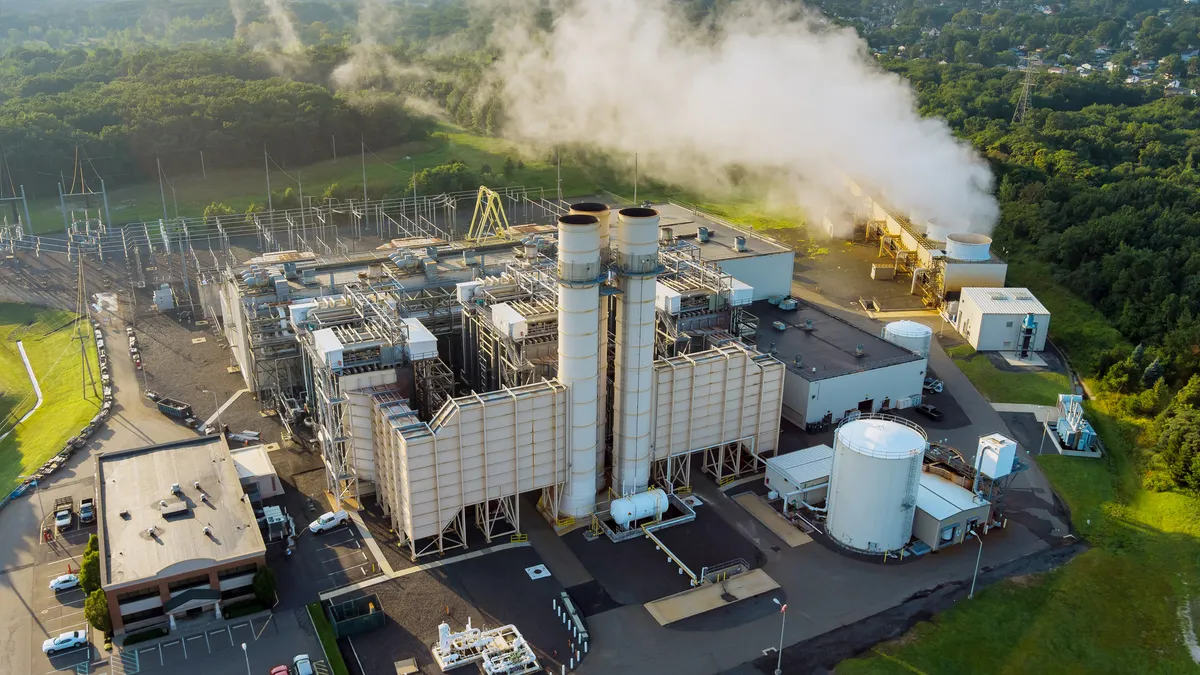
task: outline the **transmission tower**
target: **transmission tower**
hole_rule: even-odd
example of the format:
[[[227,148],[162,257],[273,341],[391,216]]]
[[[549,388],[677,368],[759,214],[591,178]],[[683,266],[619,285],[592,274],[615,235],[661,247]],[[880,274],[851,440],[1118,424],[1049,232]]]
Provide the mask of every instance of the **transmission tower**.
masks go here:
[[[1023,122],[1031,106],[1031,91],[1033,87],[1033,76],[1034,70],[1030,59],[1026,58],[1021,93],[1012,121],[1014,124]]]

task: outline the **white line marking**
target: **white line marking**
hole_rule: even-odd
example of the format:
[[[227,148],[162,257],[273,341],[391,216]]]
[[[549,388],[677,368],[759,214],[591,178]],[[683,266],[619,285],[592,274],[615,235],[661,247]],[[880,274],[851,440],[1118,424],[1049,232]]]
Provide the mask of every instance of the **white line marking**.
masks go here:
[[[211,644],[208,638],[208,634],[207,631],[204,635],[204,636],[209,653],[211,653]]]

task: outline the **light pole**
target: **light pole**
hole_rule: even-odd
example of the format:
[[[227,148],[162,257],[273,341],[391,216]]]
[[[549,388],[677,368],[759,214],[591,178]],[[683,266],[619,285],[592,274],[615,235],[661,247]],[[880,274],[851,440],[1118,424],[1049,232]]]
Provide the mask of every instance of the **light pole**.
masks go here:
[[[252,675],[248,654],[247,645],[245,642],[241,643],[241,647],[244,653],[247,670],[247,675]]]
[[[781,665],[784,634],[784,630],[786,623],[786,603],[781,603],[778,598],[772,598],[773,602],[780,607],[781,619],[781,626],[779,646],[777,652],[777,663],[775,671],[775,675],[782,675]]]
[[[208,393],[212,394],[214,402],[216,413],[216,418],[218,426],[218,429],[223,429],[220,418],[220,407],[218,398],[216,392],[206,389],[201,391],[204,393]]]
[[[971,588],[967,599],[973,599],[982,553],[982,540],[975,530],[969,530],[968,536],[973,536],[979,541],[979,550],[977,555],[977,559],[973,576]]]
[[[406,161],[411,161],[412,165],[412,173],[411,171],[413,187],[414,211],[414,223],[416,220],[418,215],[417,196],[417,176],[415,163],[415,159],[410,156],[406,156],[402,159]]]

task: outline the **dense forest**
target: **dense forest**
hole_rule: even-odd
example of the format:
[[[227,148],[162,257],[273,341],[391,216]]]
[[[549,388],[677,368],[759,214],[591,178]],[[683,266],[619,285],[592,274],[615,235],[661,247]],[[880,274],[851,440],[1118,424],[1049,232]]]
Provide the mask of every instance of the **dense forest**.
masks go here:
[[[1008,257],[1037,260],[1053,272],[1054,279],[1103,312],[1133,347],[1116,345],[1103,354],[1073,354],[1076,367],[1123,397],[1131,413],[1158,418],[1155,438],[1176,451],[1171,477],[1179,485],[1200,484],[1200,414],[1193,412],[1200,370],[1200,97],[1164,95],[1162,77],[1197,78],[1200,59],[1186,54],[1200,46],[1200,5],[1178,1],[1084,0],[1044,7],[1015,2],[822,0],[817,5],[839,23],[857,28],[881,65],[911,81],[924,114],[944,118],[993,165],[1001,209],[996,242]],[[496,55],[485,45],[488,26],[472,15],[466,0],[394,3],[387,40],[352,87],[337,87],[335,70],[355,54],[356,4],[333,2],[293,2],[288,5],[299,42],[286,67],[254,37],[268,21],[259,3],[238,17],[226,3],[200,0],[117,0],[105,3],[58,0],[5,15],[0,26],[0,139],[8,172],[35,193],[50,194],[77,151],[112,185],[155,178],[157,158],[169,171],[203,151],[209,167],[261,164],[264,144],[281,165],[324,158],[331,137],[383,147],[423,137],[433,125],[428,111],[483,134],[501,133],[504,113],[485,74]],[[1036,74],[1029,114],[1013,118],[1024,74],[1018,69],[1034,55],[1061,64],[1114,61],[1091,76]],[[465,166],[453,165],[421,177],[429,187],[472,182]],[[697,22],[738,6],[731,0],[694,0],[684,3]],[[1154,87],[1125,84],[1133,62],[1150,60],[1157,69]],[[69,2],[79,11],[60,11]]]

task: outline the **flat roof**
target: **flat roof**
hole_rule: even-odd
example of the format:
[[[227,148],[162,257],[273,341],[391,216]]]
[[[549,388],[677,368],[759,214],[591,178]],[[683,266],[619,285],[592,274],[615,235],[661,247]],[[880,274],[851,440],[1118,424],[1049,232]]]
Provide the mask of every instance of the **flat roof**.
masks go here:
[[[786,475],[789,481],[795,484],[802,485],[808,482],[828,478],[831,474],[834,450],[827,445],[818,445],[766,459],[766,464]]]
[[[681,235],[699,247],[701,259],[707,261],[719,261],[773,254],[792,251],[788,247],[746,227],[722,221],[715,216],[694,212],[682,206],[670,203],[656,204],[652,207],[660,213],[660,227],[671,227],[673,235],[677,237]],[[707,242],[700,242],[697,235],[700,226],[708,227],[711,239]],[[743,235],[746,239],[746,251],[736,251],[734,239]],[[617,214],[613,213],[611,231],[615,235]]]
[[[987,501],[980,497],[977,501],[972,492],[934,473],[922,472],[920,476],[920,488],[917,498],[917,508],[939,521],[944,521],[960,513],[988,505]]]
[[[266,445],[261,444],[243,447],[233,448],[230,451],[239,479],[257,478],[261,476],[276,475],[275,470],[268,454]]]
[[[1050,314],[1049,310],[1026,288],[998,288],[968,287],[961,289],[960,302],[968,301],[977,306],[986,314]]]
[[[265,554],[265,546],[249,501],[245,500],[235,463],[223,436],[213,435],[153,446],[102,453],[97,457],[97,476],[103,587],[108,587],[211,567],[215,564]],[[179,510],[179,514],[164,518],[162,502],[167,502],[167,511]],[[179,483],[183,494],[172,494],[171,483]],[[203,527],[211,529],[211,535],[204,535]]]
[[[784,311],[766,301],[757,301],[750,306],[749,312],[760,319],[756,337],[758,350],[767,351],[775,344],[777,358],[784,362],[789,371],[813,382],[852,373],[922,360],[914,353],[800,301],[796,310]],[[786,325],[783,331],[777,330],[773,325],[777,321]],[[856,346],[862,344],[863,356],[856,355]],[[796,356],[802,357],[800,366],[795,365]],[[808,321],[812,321],[812,330],[805,329]]]

